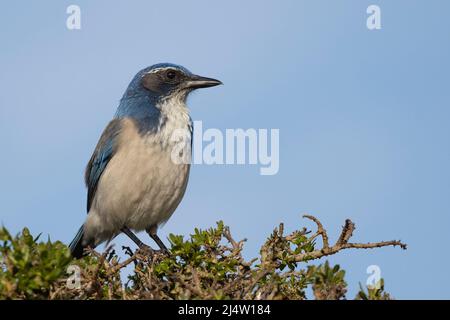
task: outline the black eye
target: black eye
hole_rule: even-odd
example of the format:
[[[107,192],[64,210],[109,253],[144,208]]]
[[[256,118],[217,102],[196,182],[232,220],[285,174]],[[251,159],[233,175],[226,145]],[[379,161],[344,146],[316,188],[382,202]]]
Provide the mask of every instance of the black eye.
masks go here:
[[[167,70],[166,77],[170,80],[171,80],[175,79],[177,75],[175,71],[171,70],[169,70],[168,72]]]

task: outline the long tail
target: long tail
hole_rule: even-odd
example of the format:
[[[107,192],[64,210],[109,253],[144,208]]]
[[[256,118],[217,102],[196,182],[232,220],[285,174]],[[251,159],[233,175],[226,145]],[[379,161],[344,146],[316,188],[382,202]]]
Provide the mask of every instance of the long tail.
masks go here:
[[[82,245],[84,233],[84,225],[82,225],[79,229],[75,237],[69,245],[70,250],[73,257],[77,259],[81,258],[85,255],[84,252],[85,246]]]

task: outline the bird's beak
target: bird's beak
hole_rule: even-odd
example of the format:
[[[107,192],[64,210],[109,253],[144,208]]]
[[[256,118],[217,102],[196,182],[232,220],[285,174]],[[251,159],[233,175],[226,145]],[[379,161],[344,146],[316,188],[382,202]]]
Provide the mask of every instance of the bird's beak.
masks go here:
[[[192,75],[186,83],[186,87],[189,88],[194,89],[211,87],[223,84],[221,81],[211,78],[204,77],[196,75]]]

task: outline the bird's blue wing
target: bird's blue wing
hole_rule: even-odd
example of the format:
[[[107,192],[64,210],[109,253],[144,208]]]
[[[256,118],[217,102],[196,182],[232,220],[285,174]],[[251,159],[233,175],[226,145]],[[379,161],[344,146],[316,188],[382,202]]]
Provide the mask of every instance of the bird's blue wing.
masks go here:
[[[89,213],[97,188],[97,186],[101,176],[115,152],[117,141],[117,137],[121,129],[121,123],[120,119],[113,119],[108,125],[104,131],[87,166],[85,173],[85,182],[88,189],[87,204],[87,212]]]

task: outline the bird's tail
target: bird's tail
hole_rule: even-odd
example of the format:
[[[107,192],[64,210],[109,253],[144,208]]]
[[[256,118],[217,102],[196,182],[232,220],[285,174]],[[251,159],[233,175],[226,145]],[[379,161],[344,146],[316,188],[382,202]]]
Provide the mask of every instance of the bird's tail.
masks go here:
[[[84,256],[84,250],[86,247],[82,245],[84,233],[84,225],[82,225],[79,229],[75,237],[71,242],[69,246],[71,253],[74,258],[78,259]]]

